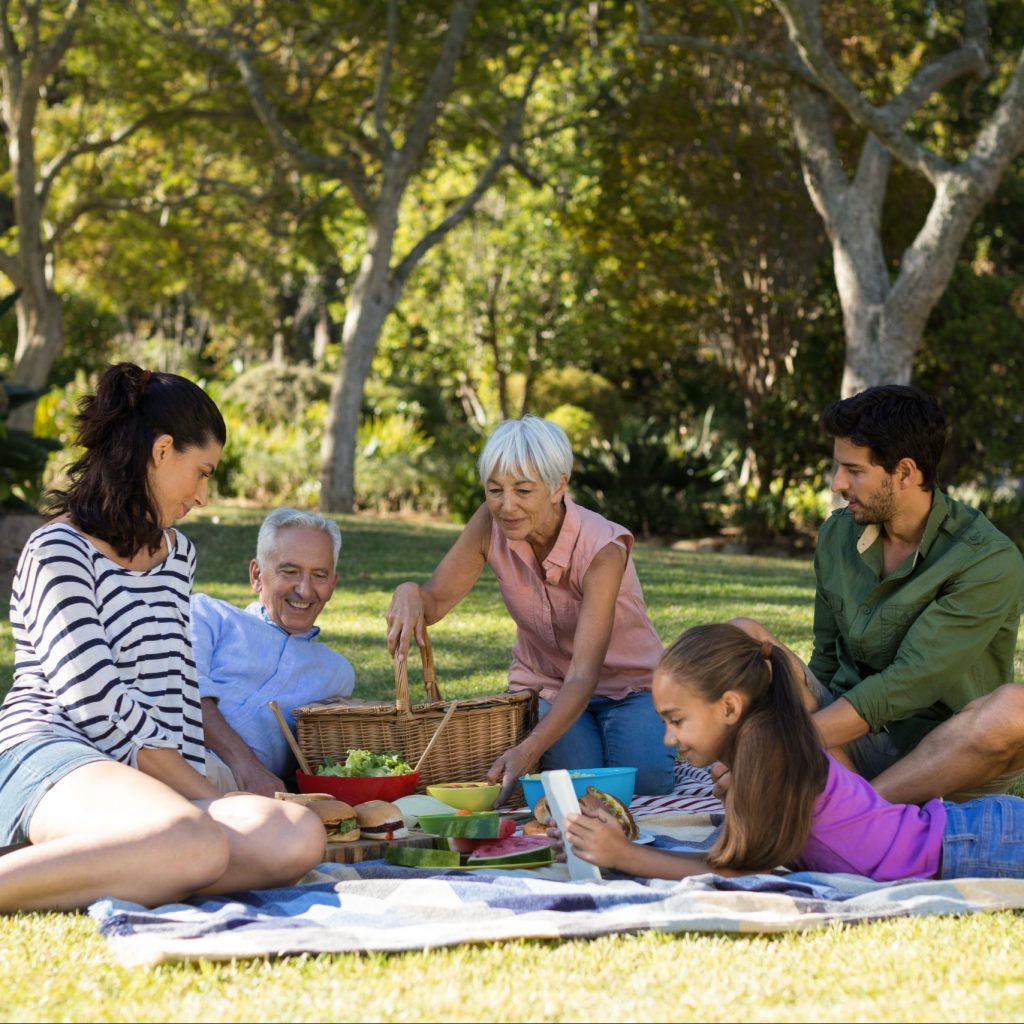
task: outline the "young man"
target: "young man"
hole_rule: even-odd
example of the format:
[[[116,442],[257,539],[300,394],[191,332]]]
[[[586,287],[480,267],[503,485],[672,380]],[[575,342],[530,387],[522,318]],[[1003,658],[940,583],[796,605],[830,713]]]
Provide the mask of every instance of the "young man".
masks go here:
[[[287,788],[284,780],[295,771],[296,763],[269,702],[276,701],[293,729],[291,709],[309,702],[350,695],[354,687],[354,669],[346,658],[315,639],[320,630],[314,624],[335,589],[341,537],[336,524],[322,516],[281,507],[268,515],[259,529],[256,555],[249,567],[250,583],[258,598],[244,610],[198,593],[191,601],[192,637],[203,713],[208,779],[223,792],[239,789],[270,796]]]
[[[835,470],[831,488],[848,503],[821,527],[815,559],[816,583],[813,651],[808,668],[792,657],[808,684],[808,703],[826,747],[872,782],[877,791],[892,802],[921,802],[934,797],[966,799],[984,792],[1004,792],[1024,770],[1024,686],[1012,682],[1014,654],[1024,592],[1024,560],[1015,545],[978,512],[936,489],[936,471],[945,441],[945,419],[936,402],[917,388],[885,384],[832,404],[825,411],[822,423],[834,442]],[[744,619],[739,624],[758,636],[770,637],[761,625]]]

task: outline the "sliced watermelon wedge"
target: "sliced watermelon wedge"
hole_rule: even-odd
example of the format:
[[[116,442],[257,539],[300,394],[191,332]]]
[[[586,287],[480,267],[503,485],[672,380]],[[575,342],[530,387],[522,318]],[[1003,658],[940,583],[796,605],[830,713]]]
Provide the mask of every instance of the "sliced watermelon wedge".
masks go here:
[[[467,866],[484,866],[490,864],[505,866],[530,867],[541,866],[553,863],[553,849],[546,837],[532,836],[519,836],[480,844],[475,850],[468,854],[466,861]]]

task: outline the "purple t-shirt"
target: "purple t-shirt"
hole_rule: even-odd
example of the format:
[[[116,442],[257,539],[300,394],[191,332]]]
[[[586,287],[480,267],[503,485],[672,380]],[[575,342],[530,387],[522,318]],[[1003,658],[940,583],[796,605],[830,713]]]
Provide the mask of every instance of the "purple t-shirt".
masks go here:
[[[876,881],[936,877],[940,869],[942,841],[946,823],[946,811],[942,800],[934,799],[921,806],[889,803],[872,788],[869,782],[828,755],[829,767],[825,788],[816,801],[809,839],[793,865],[793,869],[859,874]]]

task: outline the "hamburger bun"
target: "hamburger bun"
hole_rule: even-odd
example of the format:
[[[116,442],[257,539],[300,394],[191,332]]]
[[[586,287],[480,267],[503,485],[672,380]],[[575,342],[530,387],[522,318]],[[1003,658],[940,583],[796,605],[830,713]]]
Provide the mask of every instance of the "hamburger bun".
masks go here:
[[[547,802],[547,798],[542,796],[539,800],[534,810],[534,814],[537,822],[546,828],[555,824],[554,820],[549,811]]]
[[[358,822],[361,838],[389,841],[407,837],[408,833],[401,811],[395,804],[381,800],[371,800],[357,805],[354,809]]]
[[[296,803],[305,806],[318,801],[327,801],[335,799],[330,794],[324,793],[301,793],[281,792],[279,791],[274,793],[274,799]]]
[[[546,835],[549,826],[538,819],[532,819],[525,823],[522,830],[524,835]]]
[[[346,802],[332,799],[310,802],[307,807],[321,819],[327,834],[328,841],[348,842],[357,840],[360,836],[355,809]]]

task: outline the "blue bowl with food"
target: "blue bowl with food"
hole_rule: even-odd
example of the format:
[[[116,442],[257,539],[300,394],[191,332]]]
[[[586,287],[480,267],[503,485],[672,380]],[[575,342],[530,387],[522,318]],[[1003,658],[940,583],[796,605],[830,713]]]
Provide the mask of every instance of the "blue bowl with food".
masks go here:
[[[628,807],[634,796],[637,769],[633,767],[609,767],[603,768],[573,769],[567,770],[577,797],[582,796],[590,785],[614,796]],[[527,804],[533,812],[537,803],[544,794],[540,773],[519,776]]]

